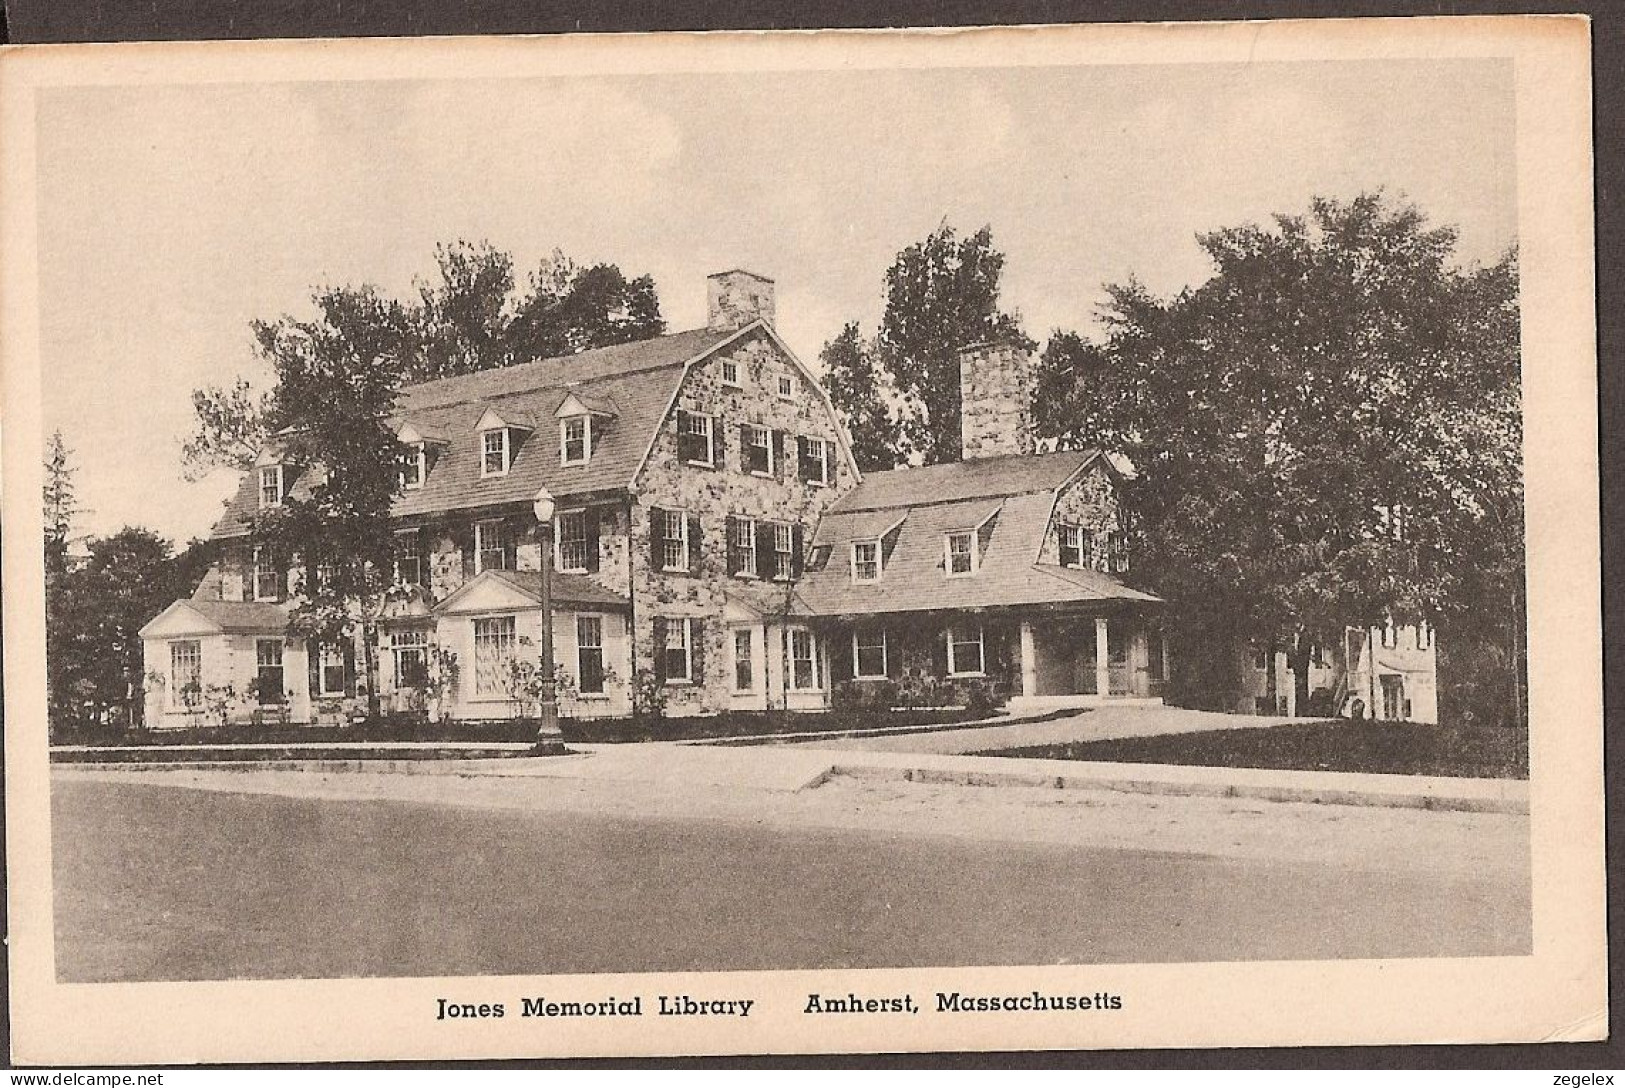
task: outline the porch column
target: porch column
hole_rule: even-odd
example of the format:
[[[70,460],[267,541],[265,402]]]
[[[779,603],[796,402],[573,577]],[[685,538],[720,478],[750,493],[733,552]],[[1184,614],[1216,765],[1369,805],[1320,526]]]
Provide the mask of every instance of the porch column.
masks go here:
[[[1109,632],[1107,617],[1096,617],[1095,622],[1095,674],[1097,694],[1103,698],[1110,693],[1109,645]]]
[[[1036,652],[1032,624],[1028,621],[1023,621],[1020,626],[1021,684],[1023,697],[1030,698],[1037,694]]]

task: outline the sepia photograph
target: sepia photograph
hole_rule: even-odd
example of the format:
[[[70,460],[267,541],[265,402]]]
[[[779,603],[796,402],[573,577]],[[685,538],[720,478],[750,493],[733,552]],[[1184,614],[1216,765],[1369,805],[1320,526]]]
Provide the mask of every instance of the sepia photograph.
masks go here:
[[[124,47],[3,54],[5,165],[6,622],[39,625],[32,651],[8,639],[6,765],[17,1035],[39,1055],[185,1061],[1508,1040],[1604,1034],[1601,735],[1586,23],[1529,18],[1152,27]],[[1245,977],[1279,1013],[1210,1008]],[[1376,996],[1414,976],[1419,1012]]]

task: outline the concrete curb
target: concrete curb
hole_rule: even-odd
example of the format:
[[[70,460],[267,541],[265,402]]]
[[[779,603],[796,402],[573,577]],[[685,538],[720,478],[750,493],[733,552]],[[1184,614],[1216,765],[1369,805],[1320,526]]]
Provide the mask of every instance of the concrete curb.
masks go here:
[[[1527,781],[1443,778],[1162,765],[1028,760],[1021,769],[999,770],[984,766],[915,765],[908,763],[878,764],[872,761],[838,760],[816,785],[842,776],[858,780],[971,786],[1064,789],[1102,789],[1130,793],[1241,798],[1268,801],[1527,815],[1529,810]],[[992,757],[973,757],[980,765],[992,761]]]

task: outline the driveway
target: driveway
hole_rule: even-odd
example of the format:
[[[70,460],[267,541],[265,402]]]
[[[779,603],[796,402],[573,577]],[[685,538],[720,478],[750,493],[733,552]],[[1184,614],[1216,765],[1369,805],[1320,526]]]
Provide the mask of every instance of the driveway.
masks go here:
[[[1020,721],[1002,725],[869,737],[847,737],[796,742],[798,747],[855,751],[881,751],[938,754],[968,754],[987,750],[1178,733],[1281,725],[1310,719],[1227,714],[1156,705],[1109,705],[1083,710],[1068,717],[1045,721]]]

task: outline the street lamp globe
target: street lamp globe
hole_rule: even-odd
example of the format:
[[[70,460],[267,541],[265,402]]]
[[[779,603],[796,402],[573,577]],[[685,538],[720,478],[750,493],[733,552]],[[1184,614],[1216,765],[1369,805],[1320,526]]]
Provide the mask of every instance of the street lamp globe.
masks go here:
[[[546,488],[542,487],[536,493],[533,499],[533,512],[539,523],[548,524],[552,522],[556,507],[555,499]]]

